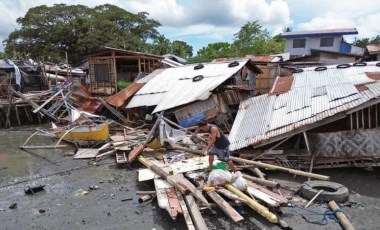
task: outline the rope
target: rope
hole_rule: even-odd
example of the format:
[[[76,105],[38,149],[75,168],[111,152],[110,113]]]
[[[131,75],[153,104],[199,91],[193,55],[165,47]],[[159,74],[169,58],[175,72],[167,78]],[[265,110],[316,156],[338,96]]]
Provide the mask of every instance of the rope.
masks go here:
[[[339,223],[339,220],[335,217],[336,212],[344,212],[340,208],[333,211],[328,211],[322,212],[307,208],[304,208],[293,203],[289,203],[289,207],[294,208],[298,208],[302,210],[306,211],[310,213],[309,215],[322,215],[323,217],[323,218],[317,221],[312,221],[306,218],[305,215],[302,214],[297,212],[296,213],[300,215],[307,223],[321,225],[325,225],[327,224],[329,219],[333,220],[337,223]]]

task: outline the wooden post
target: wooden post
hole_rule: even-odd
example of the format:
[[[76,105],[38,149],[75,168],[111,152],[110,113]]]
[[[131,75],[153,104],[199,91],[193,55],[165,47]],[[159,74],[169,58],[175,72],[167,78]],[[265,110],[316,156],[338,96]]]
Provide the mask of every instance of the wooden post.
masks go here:
[[[8,96],[9,94],[8,102],[9,100],[7,111],[6,119],[5,128],[10,127],[11,127],[10,118],[11,107],[12,105],[13,93],[11,92],[9,92]]]
[[[353,226],[345,215],[342,211],[339,211],[339,207],[334,200],[333,200],[329,202],[328,205],[331,210],[336,211],[336,213],[335,214],[339,221],[343,229],[348,230],[355,230],[354,226]]]
[[[235,157],[232,157],[231,155],[230,159],[234,161],[239,163],[243,163],[253,165],[257,167],[270,169],[271,170],[276,170],[286,172],[291,174],[298,175],[302,176],[309,177],[321,180],[329,180],[330,178],[329,176],[325,176],[323,175],[305,172],[298,170],[291,169],[274,165],[248,160]]]
[[[19,126],[21,126],[20,117],[18,111],[18,107],[19,106],[15,105],[15,110],[16,116]]]

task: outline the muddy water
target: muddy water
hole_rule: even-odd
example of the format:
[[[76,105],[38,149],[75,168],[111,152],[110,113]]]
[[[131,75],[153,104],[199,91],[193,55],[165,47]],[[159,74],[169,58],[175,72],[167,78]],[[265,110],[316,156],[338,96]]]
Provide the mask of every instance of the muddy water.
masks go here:
[[[27,127],[22,129],[8,130],[4,130],[0,131],[0,177],[2,180],[14,177],[23,177],[28,176],[32,177],[40,173],[40,170],[45,166],[54,163],[48,159],[57,154],[62,154],[63,150],[42,149],[26,150],[22,150],[19,148],[34,131],[35,127]],[[40,145],[53,144],[54,140],[48,137],[42,136],[36,136],[31,139],[29,143],[35,145]]]

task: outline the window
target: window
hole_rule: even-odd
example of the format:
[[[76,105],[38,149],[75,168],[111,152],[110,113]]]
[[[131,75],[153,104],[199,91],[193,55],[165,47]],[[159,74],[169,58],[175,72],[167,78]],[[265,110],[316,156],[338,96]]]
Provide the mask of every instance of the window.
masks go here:
[[[293,42],[293,48],[305,48],[306,39],[294,39]]]
[[[108,64],[96,64],[94,65],[95,73],[95,77],[96,81],[109,81],[109,69]]]
[[[321,38],[320,43],[320,47],[332,47],[334,42],[334,38],[332,37],[328,38]]]

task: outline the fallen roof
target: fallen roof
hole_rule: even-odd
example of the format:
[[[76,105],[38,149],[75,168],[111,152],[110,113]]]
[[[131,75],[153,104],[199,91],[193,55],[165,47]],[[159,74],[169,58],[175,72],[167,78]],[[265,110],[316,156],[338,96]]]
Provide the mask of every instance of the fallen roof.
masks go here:
[[[341,29],[334,29],[318,30],[298,31],[284,32],[280,34],[281,39],[282,38],[292,38],[311,37],[332,36],[352,35],[354,35],[358,34],[358,31],[354,28],[343,28]]]
[[[314,67],[303,69],[303,72],[293,74],[293,78],[285,78],[286,82],[277,80],[270,94],[266,94],[248,99],[240,104],[239,110],[229,136],[231,150],[239,149],[251,145],[258,146],[274,142],[331,122],[343,118],[350,113],[352,109],[356,109],[360,106],[368,106],[368,104],[374,102],[379,103],[380,101],[377,97],[380,96],[380,81],[377,81],[373,73],[380,73],[380,67],[374,62],[369,62],[365,67],[358,64],[349,68],[336,68],[336,66],[328,66],[326,70],[317,67],[320,71],[316,71]],[[287,85],[291,81],[291,88],[278,86],[277,84]],[[364,85],[368,88],[361,87]]]
[[[199,69],[195,69],[195,65],[189,65],[173,68],[164,69],[160,72],[153,73],[157,75],[146,83],[134,96],[128,104],[126,108],[131,108],[145,106],[153,106],[157,105],[153,113],[166,110],[198,100],[205,100],[211,95],[211,91],[220,85],[229,78],[238,72],[248,61],[248,59],[240,59],[237,66],[228,67],[231,62],[223,62],[203,64],[204,67]],[[201,80],[194,79],[196,78]]]

